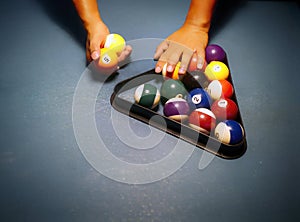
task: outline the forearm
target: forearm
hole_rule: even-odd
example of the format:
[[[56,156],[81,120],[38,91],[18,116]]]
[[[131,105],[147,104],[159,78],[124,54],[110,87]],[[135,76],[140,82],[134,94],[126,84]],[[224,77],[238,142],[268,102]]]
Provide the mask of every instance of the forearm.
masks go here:
[[[196,28],[197,29],[208,32],[209,28],[210,28],[210,24],[216,0],[191,0],[190,6],[185,20],[184,25],[188,25]]]
[[[86,30],[89,31],[92,27],[94,25],[99,22],[102,22],[98,8],[97,0],[73,0],[73,2],[78,13],[83,23]]]

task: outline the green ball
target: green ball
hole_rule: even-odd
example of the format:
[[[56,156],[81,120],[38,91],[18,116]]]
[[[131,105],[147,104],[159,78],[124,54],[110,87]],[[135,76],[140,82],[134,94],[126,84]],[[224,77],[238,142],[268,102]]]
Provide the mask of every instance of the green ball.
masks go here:
[[[156,107],[158,104],[160,100],[160,93],[158,89],[154,86],[150,84],[146,83],[141,85],[136,88],[134,96],[136,103],[137,103],[142,106],[145,107],[152,109]]]
[[[169,80],[165,80],[162,85],[160,91],[161,97],[161,101],[164,105],[166,102],[166,101],[172,98],[179,97],[184,98],[187,94],[187,92],[183,84],[180,80],[168,79]]]

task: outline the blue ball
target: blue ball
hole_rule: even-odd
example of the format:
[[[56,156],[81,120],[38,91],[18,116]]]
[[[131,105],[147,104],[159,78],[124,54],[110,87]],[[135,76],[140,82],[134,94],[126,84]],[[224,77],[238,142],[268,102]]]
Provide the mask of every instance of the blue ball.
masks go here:
[[[223,122],[221,122],[216,126],[215,130],[215,134],[216,138],[222,142],[222,143],[231,144],[231,145],[240,143],[243,140],[244,136],[244,130],[241,124],[236,121],[232,120],[227,120]]]
[[[208,93],[202,88],[196,88],[190,91],[187,99],[189,104],[191,108],[191,109],[204,108],[210,108],[211,100],[211,99]]]

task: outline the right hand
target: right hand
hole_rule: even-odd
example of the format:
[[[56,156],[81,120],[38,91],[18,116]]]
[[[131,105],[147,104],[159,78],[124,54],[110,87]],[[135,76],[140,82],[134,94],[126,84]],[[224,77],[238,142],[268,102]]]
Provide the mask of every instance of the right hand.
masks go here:
[[[94,60],[97,60],[100,56],[100,46],[104,45],[106,38],[110,33],[110,32],[107,26],[102,22],[98,22],[94,24],[93,24],[88,27],[87,37],[86,44],[86,56],[88,61],[90,62]],[[132,50],[131,46],[127,45],[126,45],[123,51],[118,56],[118,61],[119,63],[125,60],[130,54]]]

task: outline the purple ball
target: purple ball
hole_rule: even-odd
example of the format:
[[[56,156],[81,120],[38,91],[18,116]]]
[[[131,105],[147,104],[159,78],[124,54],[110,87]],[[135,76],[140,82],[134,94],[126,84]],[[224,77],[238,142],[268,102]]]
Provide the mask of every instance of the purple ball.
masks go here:
[[[188,117],[190,110],[189,106],[186,100],[185,100],[181,98],[170,98],[165,104],[164,109],[163,111],[165,116],[169,117],[171,119],[178,121],[182,121],[188,118]]]
[[[226,54],[223,48],[218,45],[214,44],[212,44],[207,46],[205,51],[206,53],[206,59],[207,63],[210,63],[212,61],[219,61],[224,62],[226,58]]]

